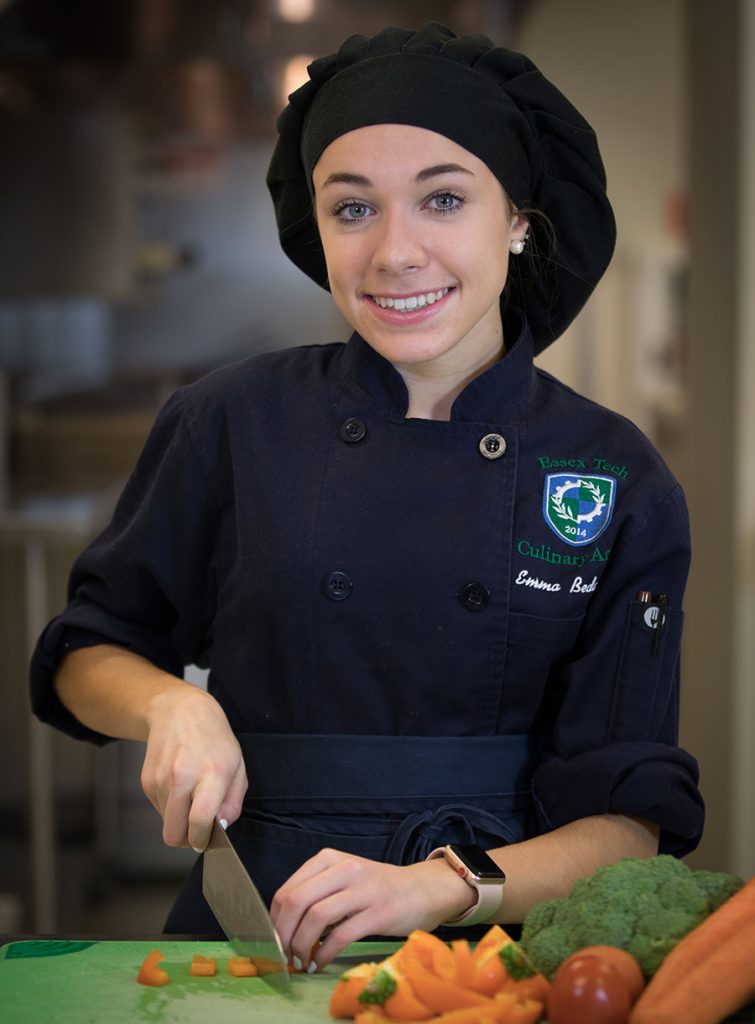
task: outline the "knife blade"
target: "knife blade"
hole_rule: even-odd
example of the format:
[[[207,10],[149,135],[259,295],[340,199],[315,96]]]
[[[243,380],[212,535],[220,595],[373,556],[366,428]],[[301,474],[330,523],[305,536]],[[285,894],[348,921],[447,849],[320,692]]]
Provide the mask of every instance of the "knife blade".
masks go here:
[[[209,844],[204,852],[202,892],[236,954],[240,956],[250,957],[261,975],[275,974],[277,979],[289,981],[288,965],[279,936],[263,900],[219,820],[215,818]]]

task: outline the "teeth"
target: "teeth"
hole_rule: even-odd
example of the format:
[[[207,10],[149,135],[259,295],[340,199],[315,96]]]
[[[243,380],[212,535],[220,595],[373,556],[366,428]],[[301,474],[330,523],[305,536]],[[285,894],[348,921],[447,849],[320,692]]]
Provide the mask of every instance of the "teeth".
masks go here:
[[[440,301],[448,292],[448,288],[438,289],[438,290],[414,296],[410,296],[403,298],[396,298],[377,296],[372,296],[372,299],[382,308],[389,308],[400,312],[420,309],[427,305],[431,305],[437,301]]]

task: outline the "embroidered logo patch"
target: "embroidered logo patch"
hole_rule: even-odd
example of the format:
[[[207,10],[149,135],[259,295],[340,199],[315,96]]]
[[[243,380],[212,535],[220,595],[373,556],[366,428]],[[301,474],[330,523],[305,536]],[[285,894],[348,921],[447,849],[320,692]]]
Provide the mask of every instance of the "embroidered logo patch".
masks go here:
[[[609,525],[614,508],[616,483],[613,477],[562,473],[554,473],[546,475],[543,498],[543,515],[548,525],[561,539],[574,546],[586,545],[595,541]]]

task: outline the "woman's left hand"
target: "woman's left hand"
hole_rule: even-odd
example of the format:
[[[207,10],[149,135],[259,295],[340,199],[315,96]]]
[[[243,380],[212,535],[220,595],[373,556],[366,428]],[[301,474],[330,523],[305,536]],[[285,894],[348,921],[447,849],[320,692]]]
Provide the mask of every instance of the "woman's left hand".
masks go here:
[[[349,944],[370,935],[406,936],[415,928],[431,930],[465,910],[474,902],[474,891],[450,870],[443,859],[421,862],[406,866],[387,864],[326,848],[310,859],[285,882],[272,900],[271,913],[286,953],[299,959],[305,968],[310,964],[310,954],[317,941],[323,940],[312,961],[318,969],[324,967]]]

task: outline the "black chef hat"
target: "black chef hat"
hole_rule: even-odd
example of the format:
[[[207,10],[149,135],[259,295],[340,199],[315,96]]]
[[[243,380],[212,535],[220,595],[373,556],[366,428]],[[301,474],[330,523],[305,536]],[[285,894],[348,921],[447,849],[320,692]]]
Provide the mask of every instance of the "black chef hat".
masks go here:
[[[502,301],[525,310],[539,352],[558,337],[577,315],[610,261],[615,241],[615,223],[605,190],[605,174],[594,131],[579,113],[525,56],[497,46],[481,35],[456,36],[448,27],[432,22],[415,31],[389,27],[373,38],[352,35],[336,54],[316,60],[308,68],[310,80],[292,94],[278,121],[278,141],[268,170],[267,183],[273,198],[281,244],[288,257],[320,286],[328,288],[325,259],[313,215],[311,173],[325,147],[342,134],[369,124],[395,123],[419,126],[442,134],[480,158],[498,178],[517,209],[542,213],[530,216],[530,241],[525,252],[538,252],[542,259],[538,274],[525,273],[525,257],[512,257],[507,288]]]

